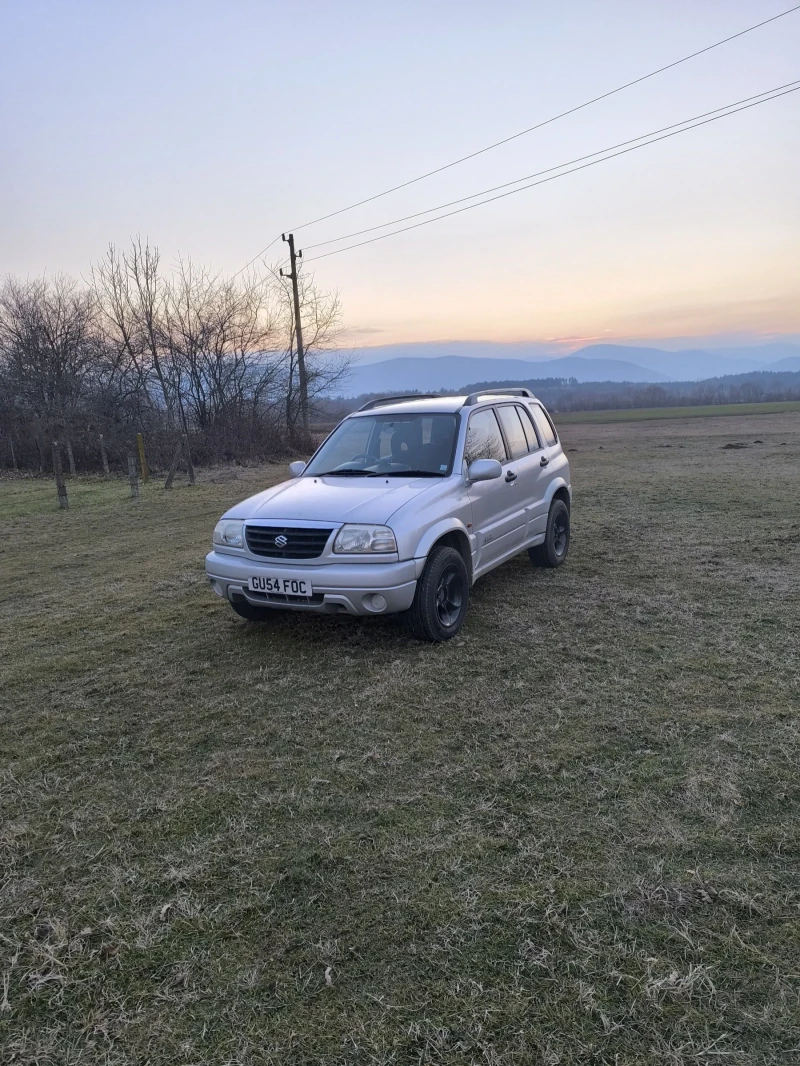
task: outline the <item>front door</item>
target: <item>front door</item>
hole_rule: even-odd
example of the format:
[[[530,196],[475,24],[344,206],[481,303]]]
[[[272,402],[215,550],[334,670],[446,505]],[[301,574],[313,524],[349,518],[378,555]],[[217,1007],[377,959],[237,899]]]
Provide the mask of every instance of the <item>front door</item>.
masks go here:
[[[545,498],[550,479],[541,463],[543,453],[533,425],[524,408],[516,403],[498,405],[497,411],[507,450],[512,458],[508,468],[516,477],[520,503],[524,510],[524,525],[523,542],[527,544],[539,531],[543,513],[546,526],[547,508]]]
[[[470,484],[468,490],[473,512],[473,533],[476,539],[475,574],[490,566],[501,558],[511,553],[523,543],[526,523],[524,505],[517,486],[517,477],[512,468],[494,409],[487,406],[470,415],[464,457],[466,466],[480,458],[496,459],[503,464],[503,476],[497,479]]]

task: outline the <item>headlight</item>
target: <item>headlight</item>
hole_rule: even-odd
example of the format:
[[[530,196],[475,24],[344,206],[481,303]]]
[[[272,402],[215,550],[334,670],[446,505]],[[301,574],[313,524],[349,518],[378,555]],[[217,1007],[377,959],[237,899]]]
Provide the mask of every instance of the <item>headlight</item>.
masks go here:
[[[339,531],[334,542],[333,551],[337,553],[390,553],[398,551],[394,533],[389,527],[383,526],[359,525],[343,525]]]
[[[225,520],[218,523],[214,530],[212,539],[214,544],[218,545],[241,548],[244,544],[243,523],[240,521]]]

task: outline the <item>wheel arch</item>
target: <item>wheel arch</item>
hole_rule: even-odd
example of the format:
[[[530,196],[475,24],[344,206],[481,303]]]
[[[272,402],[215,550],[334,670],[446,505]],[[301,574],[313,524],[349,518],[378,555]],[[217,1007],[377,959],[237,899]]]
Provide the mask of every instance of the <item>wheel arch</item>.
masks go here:
[[[438,524],[427,532],[421,541],[416,554],[421,569],[433,549],[441,545],[452,547],[459,552],[466,566],[471,585],[473,580],[473,566],[471,545],[469,536],[465,528],[460,523]]]
[[[568,510],[571,511],[571,494],[569,486],[563,479],[560,478],[552,483],[548,495],[548,509],[556,499],[563,500]]]

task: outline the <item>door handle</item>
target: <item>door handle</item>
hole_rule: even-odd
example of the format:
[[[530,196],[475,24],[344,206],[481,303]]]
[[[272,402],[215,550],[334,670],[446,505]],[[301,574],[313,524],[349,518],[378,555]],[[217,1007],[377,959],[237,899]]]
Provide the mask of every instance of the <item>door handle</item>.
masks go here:
[[[516,480],[518,475],[513,470],[508,470],[506,474],[505,479],[506,483],[512,483]]]
[[[547,457],[543,455],[540,460],[540,467],[544,467],[548,465],[549,461]]]

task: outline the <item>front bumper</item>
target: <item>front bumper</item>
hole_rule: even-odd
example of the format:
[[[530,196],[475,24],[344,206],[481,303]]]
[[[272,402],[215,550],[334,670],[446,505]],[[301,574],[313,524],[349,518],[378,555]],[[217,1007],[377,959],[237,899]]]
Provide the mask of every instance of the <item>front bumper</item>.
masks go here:
[[[410,608],[416,588],[420,560],[384,563],[338,562],[326,565],[291,565],[281,560],[273,563],[211,551],[205,558],[206,573],[215,592],[226,599],[239,594],[254,606],[322,613],[348,613],[354,615],[367,615],[397,613]],[[267,574],[280,578],[302,578],[311,582],[312,596],[303,598],[251,592],[248,588],[248,577]]]

